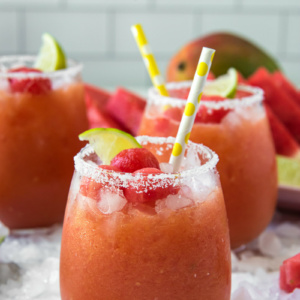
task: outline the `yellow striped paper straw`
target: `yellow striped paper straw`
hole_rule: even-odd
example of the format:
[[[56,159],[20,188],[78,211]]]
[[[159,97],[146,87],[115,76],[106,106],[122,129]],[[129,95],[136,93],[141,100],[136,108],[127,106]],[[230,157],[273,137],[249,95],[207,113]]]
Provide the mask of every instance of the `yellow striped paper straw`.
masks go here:
[[[203,89],[209,72],[214,55],[215,51],[214,49],[203,47],[198,64],[191,87],[190,91],[182,118],[180,124],[170,158],[170,162],[173,166],[174,173],[179,170],[183,156],[184,158],[185,147],[188,142],[189,138],[201,98]]]
[[[163,77],[162,77],[157,65],[153,54],[149,44],[147,40],[142,27],[140,23],[135,25],[131,26],[131,30],[135,39],[139,49],[144,61],[146,67],[150,76],[152,83],[162,96],[169,96],[167,89],[166,89]]]

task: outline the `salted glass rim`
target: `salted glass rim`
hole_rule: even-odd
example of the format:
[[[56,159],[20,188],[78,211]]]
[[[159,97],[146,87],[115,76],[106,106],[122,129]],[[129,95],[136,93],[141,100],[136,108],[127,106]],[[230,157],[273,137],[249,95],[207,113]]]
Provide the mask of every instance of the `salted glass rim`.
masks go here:
[[[67,59],[67,68],[58,70],[51,72],[43,72],[39,73],[35,72],[9,72],[10,69],[19,67],[26,66],[26,63],[32,63],[32,67],[34,68],[34,63],[37,57],[36,55],[2,55],[0,58],[0,78],[15,78],[19,79],[28,78],[39,78],[43,77],[52,79],[61,77],[70,76],[74,76],[80,73],[83,68],[83,64],[73,59]],[[6,66],[6,64],[11,64],[13,65]]]
[[[261,103],[264,99],[264,92],[261,88],[247,85],[243,84],[238,84],[238,90],[252,93],[251,95],[238,98],[230,99],[226,99],[222,101],[205,100],[201,100],[200,105],[204,105],[208,108],[215,109],[223,109],[221,108],[229,109],[233,109],[239,107],[251,106],[254,104]],[[174,97],[163,96],[152,86],[148,91],[147,102],[156,104],[157,105],[168,105],[180,107],[184,107],[186,103],[185,99]],[[168,90],[186,88],[191,86],[192,81],[180,81],[178,82],[167,82],[166,86]],[[207,80],[206,84],[210,84],[211,80]]]
[[[81,176],[85,176],[92,179],[96,181],[100,181],[101,176],[109,174],[110,179],[117,179],[126,182],[139,179],[139,177],[131,173],[117,172],[111,170],[107,170],[99,168],[97,164],[93,164],[86,161],[85,158],[92,154],[95,154],[94,150],[90,144],[88,144],[82,148],[78,154],[74,158],[74,163],[75,169]],[[189,169],[180,171],[176,173],[168,173],[152,174],[152,179],[161,180],[178,180],[179,178],[183,178],[200,175],[212,170],[215,169],[219,159],[218,155],[212,150],[206,146],[202,144],[196,144],[188,140],[187,149],[195,149],[203,157],[208,160],[203,164],[194,168]],[[141,136],[136,137],[137,141],[143,145],[147,143],[156,144],[169,144],[173,145],[175,142],[175,138],[171,137],[159,137]]]

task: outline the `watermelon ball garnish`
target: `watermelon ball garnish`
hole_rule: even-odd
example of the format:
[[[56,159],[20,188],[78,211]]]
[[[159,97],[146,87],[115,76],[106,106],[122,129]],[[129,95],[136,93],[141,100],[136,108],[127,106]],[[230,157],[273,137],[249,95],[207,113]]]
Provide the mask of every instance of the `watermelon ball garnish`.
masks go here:
[[[165,198],[171,194],[175,195],[178,191],[178,188],[172,185],[167,183],[162,181],[161,186],[153,188],[153,182],[157,183],[157,179],[150,178],[151,175],[164,174],[162,171],[156,168],[144,168],[133,172],[133,176],[140,176],[140,180],[139,178],[136,183],[135,179],[133,184],[129,182],[129,186],[124,189],[124,195],[128,202],[135,203],[144,203],[153,202],[159,199]]]
[[[111,161],[111,166],[114,166],[120,169],[120,171],[125,172],[132,173],[138,170],[145,168],[153,168],[160,169],[158,160],[157,159],[150,151],[144,148],[131,148],[123,150],[114,157]]]
[[[11,91],[11,92],[16,93],[28,93],[36,95],[44,94],[49,92],[50,90],[51,92],[52,87],[50,79],[41,77],[39,78],[26,78],[22,79],[18,78],[9,78],[9,83]],[[40,70],[32,68],[24,67],[19,67],[21,68],[17,68],[9,70],[9,73],[42,73]]]
[[[280,284],[280,288],[286,292],[289,293],[293,292],[294,289],[299,288],[300,288],[300,253],[296,255],[285,260],[283,263],[280,267],[280,277],[279,282]]]
[[[101,189],[105,187],[105,185],[104,184],[100,182],[96,182],[96,181],[88,177],[83,177],[81,181],[80,189],[80,193],[84,196],[97,200],[97,201],[100,200],[99,197],[99,193]],[[109,165],[99,165],[98,168],[104,170],[117,172],[121,172],[120,171],[117,167]],[[107,172],[108,174],[110,173],[108,172]]]

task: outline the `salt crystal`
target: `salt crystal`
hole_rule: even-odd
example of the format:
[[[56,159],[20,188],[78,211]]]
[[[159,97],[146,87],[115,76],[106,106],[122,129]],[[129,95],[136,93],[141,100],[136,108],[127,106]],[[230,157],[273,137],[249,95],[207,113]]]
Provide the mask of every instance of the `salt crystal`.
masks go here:
[[[124,196],[118,195],[120,194],[114,193],[109,191],[101,190],[100,195],[101,200],[99,201],[97,205],[100,211],[104,214],[110,214],[114,212],[122,210],[124,206],[125,206],[127,202]]]

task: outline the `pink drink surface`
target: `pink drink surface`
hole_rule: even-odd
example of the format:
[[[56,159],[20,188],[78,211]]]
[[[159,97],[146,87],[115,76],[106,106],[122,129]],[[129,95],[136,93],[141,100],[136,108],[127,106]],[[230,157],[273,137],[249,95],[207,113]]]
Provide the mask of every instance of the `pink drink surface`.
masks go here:
[[[181,185],[178,193],[169,198],[159,200],[155,203],[135,204],[130,203],[130,198],[122,209],[111,213],[103,213],[100,208],[102,201],[110,202],[118,195],[122,195],[122,189],[115,186],[109,192],[102,185],[102,191],[91,188],[82,195],[78,186],[86,183],[86,177],[81,178],[76,171],[70,191],[63,229],[60,264],[60,283],[62,300],[103,299],[123,300],[164,299],[185,299],[230,300],[231,272],[230,251],[228,225],[222,191],[217,178],[207,194],[198,190],[190,195],[189,204],[177,209],[171,209],[165,205],[169,200],[177,205],[186,199],[183,195],[192,187]],[[188,178],[187,183],[198,179]],[[216,176],[215,172],[206,176]]]
[[[84,100],[84,89],[82,83],[73,83],[45,93],[37,95],[29,93],[13,93],[9,91],[0,90],[0,138],[1,142],[0,155],[0,220],[11,229],[18,228],[27,228],[48,226],[58,222],[62,222],[70,183],[73,171],[73,157],[83,145],[78,139],[78,134],[82,132],[88,128]]]
[[[275,209],[277,194],[277,177],[275,155],[275,151],[266,115],[262,107],[258,103],[247,107],[230,109],[218,120],[219,111],[212,110],[213,116],[212,121],[196,121],[191,132],[190,140],[197,143],[202,143],[210,148],[219,155],[220,161],[217,167],[219,171],[228,216],[231,241],[231,247],[235,248],[252,240],[258,236],[270,222]],[[181,120],[167,116],[161,106],[148,103],[143,118],[139,134],[154,136],[176,136],[180,121]],[[185,108],[183,104],[181,111]]]

